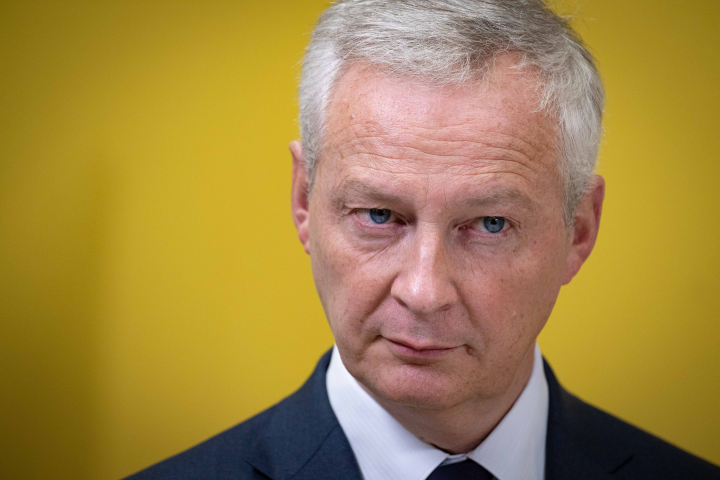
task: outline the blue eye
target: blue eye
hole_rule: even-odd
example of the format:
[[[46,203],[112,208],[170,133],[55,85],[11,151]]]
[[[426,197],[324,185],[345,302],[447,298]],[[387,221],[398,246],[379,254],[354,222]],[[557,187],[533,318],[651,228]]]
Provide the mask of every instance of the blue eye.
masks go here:
[[[369,212],[370,219],[377,224],[382,224],[386,223],[390,220],[392,213],[389,209],[370,209]]]
[[[504,228],[505,222],[505,218],[501,217],[483,217],[483,224],[486,230],[491,233],[499,233]]]

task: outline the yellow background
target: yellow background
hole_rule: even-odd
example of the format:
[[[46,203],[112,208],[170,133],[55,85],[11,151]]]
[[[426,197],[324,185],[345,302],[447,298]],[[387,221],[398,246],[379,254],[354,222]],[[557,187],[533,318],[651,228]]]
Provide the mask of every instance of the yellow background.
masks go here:
[[[297,241],[289,213],[290,159],[286,145],[297,136],[295,92],[300,59],[311,28],[327,1],[223,1],[5,2],[0,17],[0,477],[11,479],[111,479],[121,477],[186,448],[262,410],[297,388],[332,342],[311,279],[309,262]],[[563,0],[562,11],[579,14],[576,24],[597,56],[607,89],[606,135],[602,146],[600,170],[607,178],[607,200],[598,246],[580,275],[563,292],[540,344],[564,385],[587,400],[701,456],[720,464],[720,85],[720,3],[716,0]]]

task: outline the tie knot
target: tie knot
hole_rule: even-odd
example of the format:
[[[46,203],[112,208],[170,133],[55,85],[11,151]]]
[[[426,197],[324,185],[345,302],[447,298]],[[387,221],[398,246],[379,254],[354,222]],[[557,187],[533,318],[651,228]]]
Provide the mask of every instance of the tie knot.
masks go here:
[[[435,469],[426,480],[493,480],[493,475],[477,463],[471,460],[466,460],[457,463],[441,466]]]

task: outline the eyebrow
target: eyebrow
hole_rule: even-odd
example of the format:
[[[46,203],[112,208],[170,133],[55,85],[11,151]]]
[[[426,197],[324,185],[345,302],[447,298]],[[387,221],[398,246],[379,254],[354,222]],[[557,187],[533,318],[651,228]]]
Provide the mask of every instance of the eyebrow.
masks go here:
[[[529,209],[537,204],[535,200],[521,192],[515,189],[492,192],[481,196],[468,198],[459,203],[460,208],[473,208],[500,205],[514,205],[524,209]]]
[[[383,206],[408,206],[408,201],[402,197],[379,189],[372,185],[356,179],[344,180],[333,195],[332,200],[333,205],[340,209],[344,208],[348,196],[357,195]],[[529,209],[538,204],[535,200],[518,190],[514,189],[508,189],[466,198],[459,203],[458,207],[462,209],[468,209],[501,205],[514,205],[523,209]]]
[[[366,199],[378,202],[379,205],[407,205],[408,202],[400,196],[383,191],[369,184],[356,179],[342,181],[340,185],[333,194],[332,201],[333,205],[339,208],[343,208],[348,196],[354,195],[358,195]]]

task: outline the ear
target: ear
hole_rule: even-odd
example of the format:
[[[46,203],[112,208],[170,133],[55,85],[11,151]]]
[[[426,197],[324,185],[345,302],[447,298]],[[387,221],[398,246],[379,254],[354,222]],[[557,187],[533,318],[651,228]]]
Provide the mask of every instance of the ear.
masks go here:
[[[571,232],[572,240],[568,254],[563,284],[568,284],[578,272],[583,264],[590,254],[595,244],[598,233],[605,191],[605,181],[600,175],[594,175],[591,180],[587,192],[576,208],[573,227]]]
[[[289,148],[292,155],[293,162],[292,175],[291,200],[291,207],[293,220],[297,230],[299,239],[303,245],[305,252],[309,254],[309,205],[308,190],[309,180],[302,149],[301,143],[297,141],[292,141]]]

